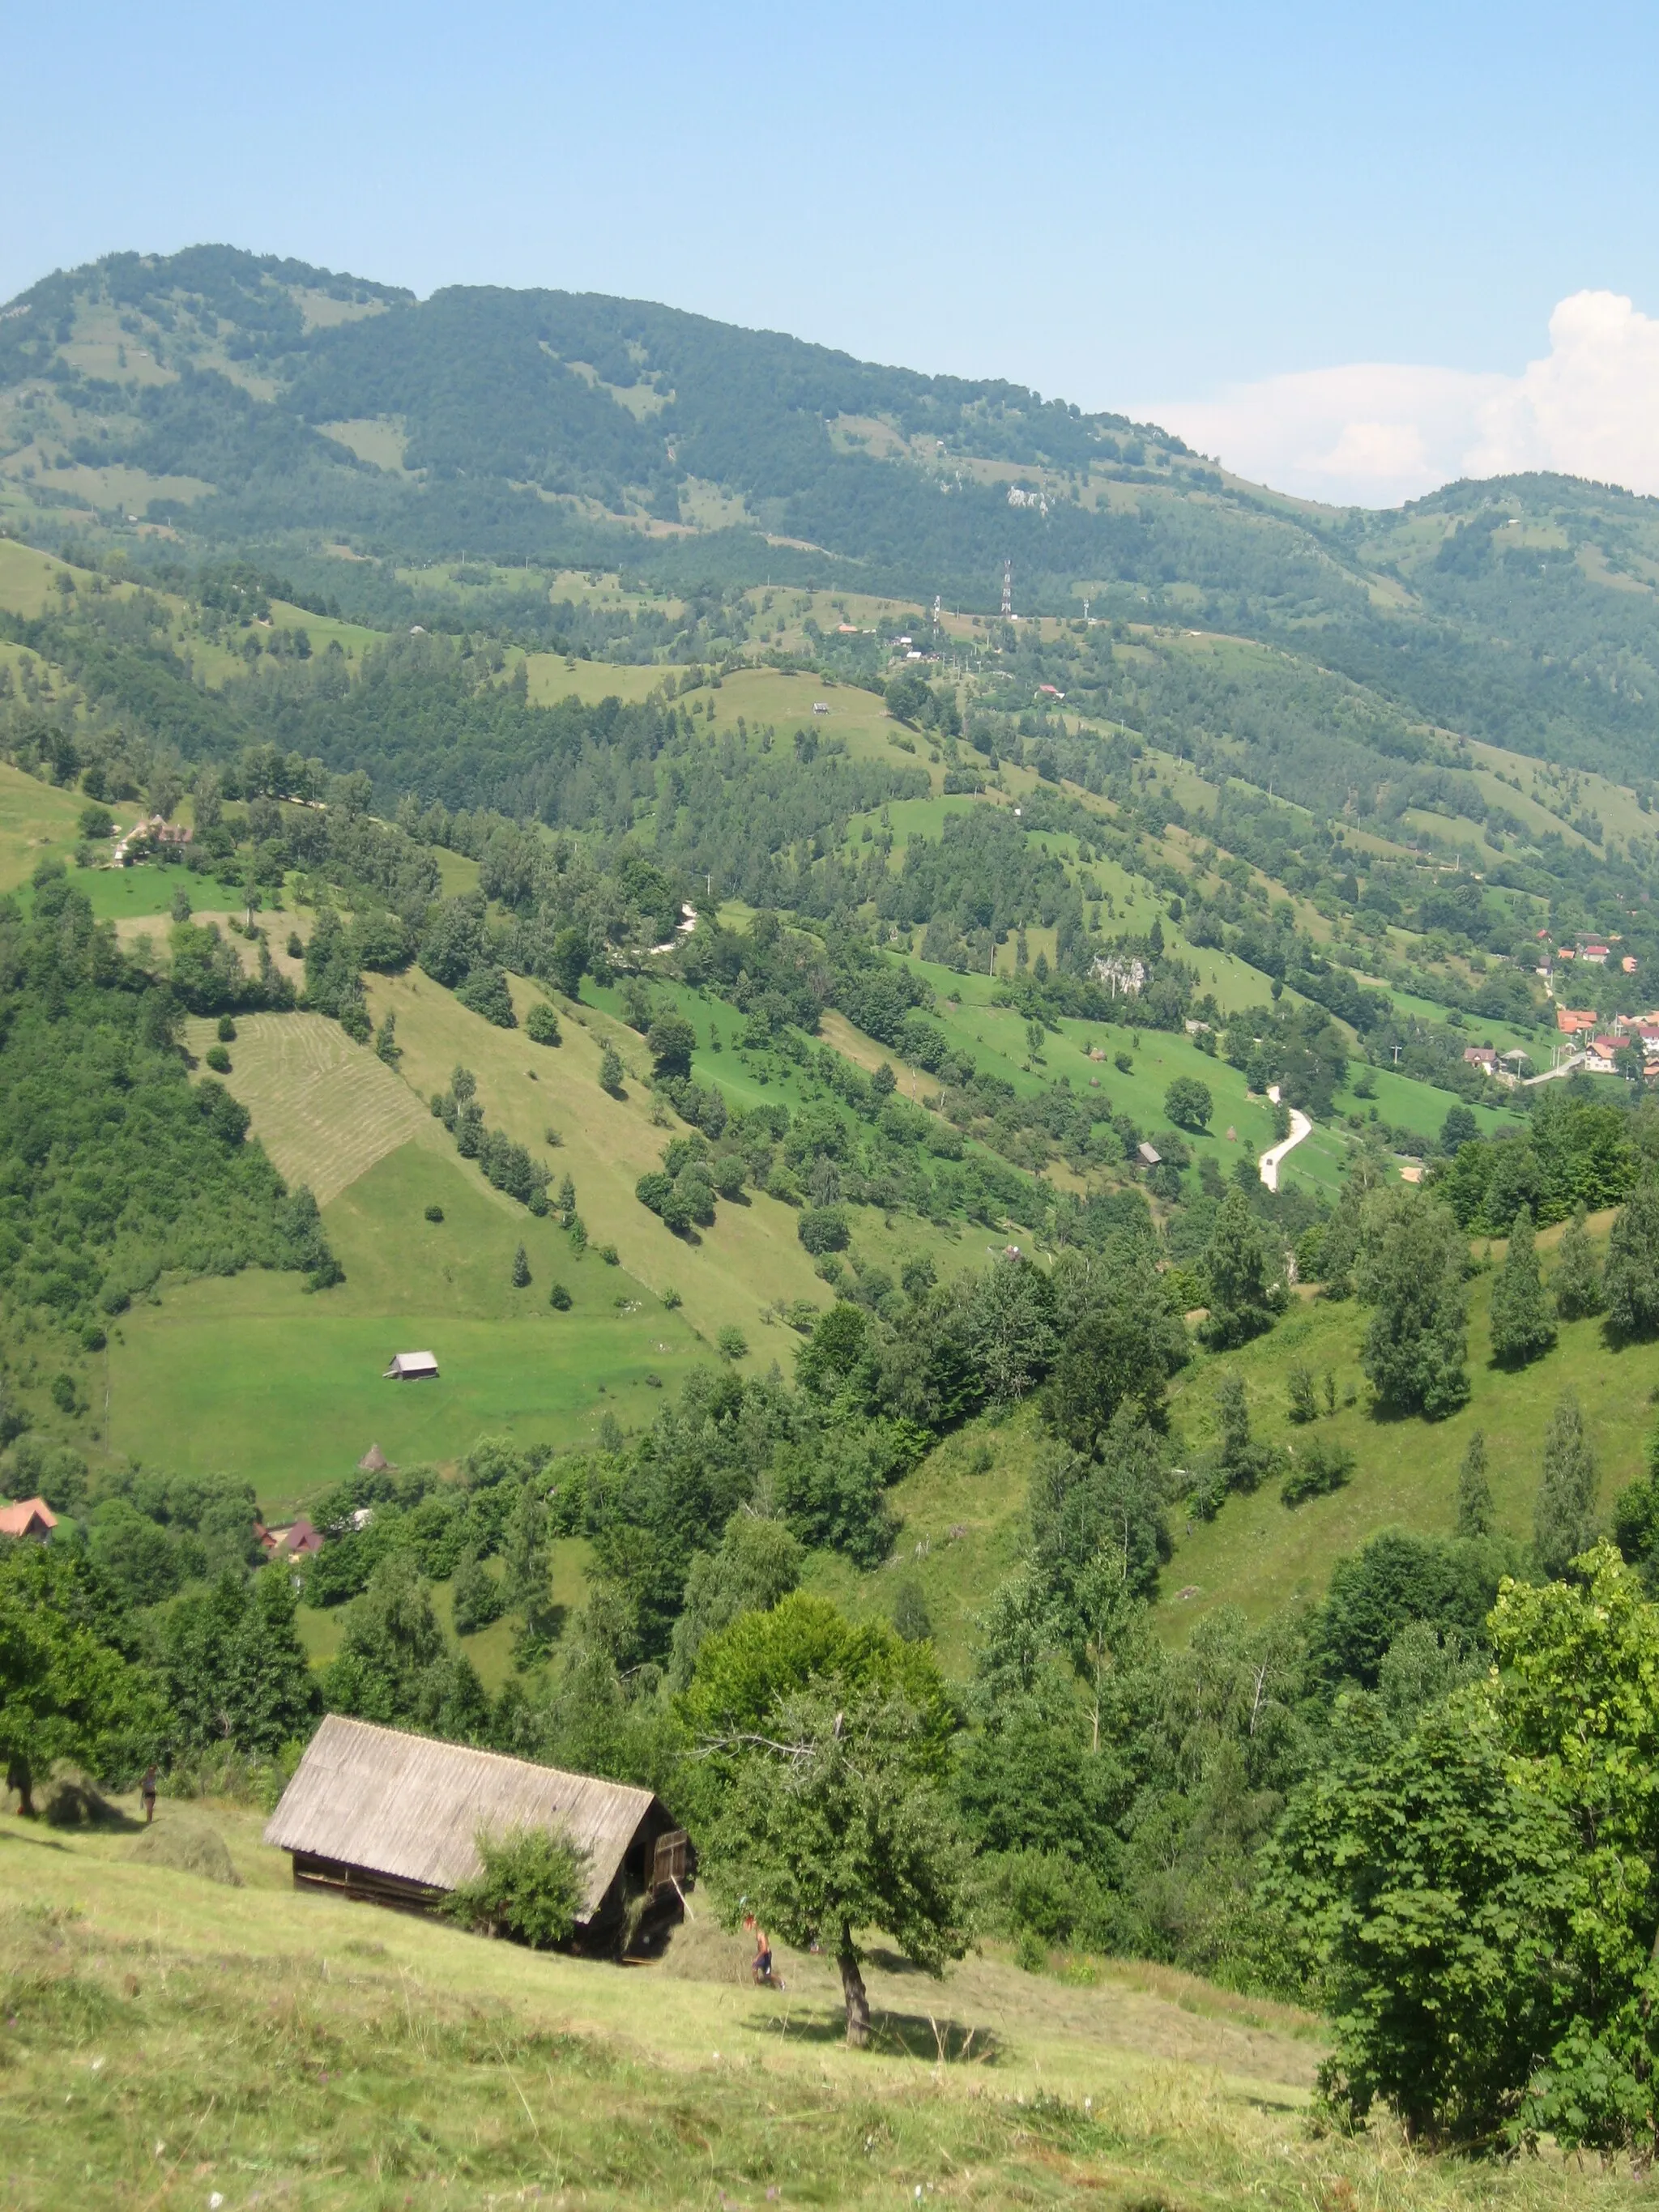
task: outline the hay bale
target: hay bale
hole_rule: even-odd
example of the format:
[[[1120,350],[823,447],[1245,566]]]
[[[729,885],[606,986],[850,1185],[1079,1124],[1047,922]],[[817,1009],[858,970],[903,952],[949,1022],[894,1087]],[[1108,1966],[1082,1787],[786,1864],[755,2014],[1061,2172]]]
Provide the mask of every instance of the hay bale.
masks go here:
[[[673,1927],[662,1956],[659,1970],[669,1978],[747,1986],[752,1980],[750,1967],[754,1948],[752,1936],[723,1929],[707,1908],[703,1908],[695,1921],[686,1920]]]
[[[243,1886],[221,1835],[210,1826],[182,1826],[166,1820],[161,1826],[148,1826],[126,1854],[130,1859],[182,1872],[228,1886]]]
[[[87,1827],[106,1823],[120,1823],[124,1815],[107,1802],[92,1778],[76,1768],[60,1765],[40,1799],[40,1810],[48,1826],[59,1828]]]

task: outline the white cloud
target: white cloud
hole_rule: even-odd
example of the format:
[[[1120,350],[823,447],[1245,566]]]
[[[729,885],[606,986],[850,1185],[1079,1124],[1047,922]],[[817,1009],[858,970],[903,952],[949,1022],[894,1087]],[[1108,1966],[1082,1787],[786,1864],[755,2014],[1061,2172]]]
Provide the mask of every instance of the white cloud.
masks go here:
[[[1132,410],[1137,418],[1160,422],[1239,474],[1292,494],[1340,503],[1383,506],[1419,495],[1451,479],[1542,469],[1594,477],[1644,493],[1659,493],[1659,321],[1638,312],[1629,298],[1606,291],[1583,291],[1560,301],[1549,321],[1550,352],[1516,377],[1407,365],[1356,364],[1287,374],[1231,388],[1213,401],[1152,403]]]

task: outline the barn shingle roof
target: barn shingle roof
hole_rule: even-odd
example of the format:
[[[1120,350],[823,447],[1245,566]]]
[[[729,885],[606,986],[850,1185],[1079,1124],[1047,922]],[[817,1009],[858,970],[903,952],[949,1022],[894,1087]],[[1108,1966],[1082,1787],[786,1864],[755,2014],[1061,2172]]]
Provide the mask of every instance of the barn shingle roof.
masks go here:
[[[474,1838],[481,1827],[501,1834],[515,1828],[560,1829],[591,1854],[584,1920],[599,1908],[654,1798],[650,1791],[333,1715],[324,1719],[264,1831],[264,1840],[275,1846],[450,1891],[481,1870]]]

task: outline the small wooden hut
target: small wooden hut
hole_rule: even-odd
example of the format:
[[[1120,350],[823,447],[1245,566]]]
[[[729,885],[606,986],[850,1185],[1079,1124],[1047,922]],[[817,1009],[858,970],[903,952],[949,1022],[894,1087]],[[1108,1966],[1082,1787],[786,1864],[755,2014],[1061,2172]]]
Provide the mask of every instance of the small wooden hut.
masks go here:
[[[655,1932],[679,1918],[694,1867],[689,1841],[653,1792],[331,1714],[314,1735],[264,1832],[265,1842],[290,1853],[295,1886],[411,1910],[426,1911],[481,1870],[476,1840],[480,1829],[501,1835],[527,1828],[562,1832],[589,1854],[587,1893],[576,1937],[584,1948],[613,1948],[624,1932],[638,1932],[647,1948]]]
[[[395,1353],[388,1368],[383,1371],[383,1379],[410,1380],[438,1378],[439,1368],[435,1355],[428,1349]]]

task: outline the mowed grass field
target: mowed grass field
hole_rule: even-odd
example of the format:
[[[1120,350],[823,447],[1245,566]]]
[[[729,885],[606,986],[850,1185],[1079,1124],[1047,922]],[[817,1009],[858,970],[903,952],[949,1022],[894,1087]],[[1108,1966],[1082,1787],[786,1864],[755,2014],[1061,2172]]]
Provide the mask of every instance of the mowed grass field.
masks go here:
[[[60,858],[70,862],[77,836],[77,819],[84,801],[77,793],[50,786],[7,763],[0,763],[0,895],[26,884],[42,858]],[[9,540],[0,539],[0,560],[14,548]],[[88,872],[78,872],[76,882],[85,884]]]
[[[555,1224],[508,1210],[465,1165],[412,1143],[390,1155],[325,1209],[325,1228],[347,1272],[345,1284],[309,1297],[296,1276],[258,1272],[165,1289],[158,1305],[137,1305],[113,1327],[106,1354],[107,1448],[153,1467],[226,1472],[252,1482],[267,1513],[286,1515],[348,1474],[373,1441],[398,1464],[453,1464],[484,1433],[562,1446],[592,1443],[607,1410],[629,1429],[646,1424],[696,1358],[710,1356],[685,1321],[591,1250],[579,1261]],[[441,1368],[437,1380],[403,1385],[382,1376],[393,1352],[431,1348]],[[526,1245],[532,1281],[520,1291],[510,1280],[518,1243]],[[558,1313],[547,1302],[555,1279],[569,1287],[572,1309]],[[443,1223],[426,1222],[425,1206],[441,1205]]]
[[[387,1153],[413,1141],[453,1152],[453,1144],[407,1084],[369,1050],[353,1043],[337,1023],[318,1014],[297,1013],[245,1016],[238,1022],[228,1086],[253,1115],[253,1130],[287,1181],[307,1183],[321,1205],[326,1205]],[[199,1059],[216,1039],[216,1024],[195,1019],[185,1025],[186,1047]]]
[[[252,1017],[240,1024],[228,1084],[252,1109],[253,1129],[291,1182],[308,1182],[323,1202],[325,1229],[347,1273],[343,1285],[308,1296],[296,1276],[249,1271],[228,1279],[168,1286],[113,1327],[104,1364],[103,1441],[110,1451],[181,1470],[222,1468],[252,1481],[270,1511],[288,1511],[346,1473],[373,1440],[399,1462],[452,1462],[487,1431],[563,1445],[592,1442],[607,1411],[629,1429],[645,1425],[696,1359],[709,1358],[714,1322],[696,1300],[700,1278],[685,1267],[683,1308],[671,1312],[641,1273],[600,1259],[611,1213],[624,1220],[623,1194],[586,1173],[593,1159],[573,1142],[570,1155],[592,1243],[580,1259],[552,1216],[538,1218],[488,1186],[404,1079],[319,1016]],[[473,1017],[427,981],[428,1003],[453,1009],[429,1077],[436,1088],[465,1053],[494,1125],[508,1126],[495,1040],[513,1050],[513,1073],[529,1088],[525,1056],[559,1057]],[[793,1333],[762,1324],[756,1297],[727,1254],[709,1274],[722,1310],[742,1311],[753,1340],[793,1345]],[[442,1369],[437,1382],[401,1385],[381,1379],[393,1352],[432,1348]],[[532,1284],[512,1285],[514,1253],[524,1243]],[[573,1121],[551,1082],[539,1110]],[[521,1120],[514,1132],[549,1156],[544,1133]],[[572,1294],[568,1313],[548,1304],[556,1279]],[[805,1255],[793,1242],[780,1248],[811,1285]],[[625,1206],[667,1237],[635,1199],[629,1175]],[[213,1029],[192,1023],[190,1041],[199,1053]],[[416,1006],[422,978],[405,986]]]
[[[1647,2201],[1647,2185],[1616,2164],[1583,2172],[1550,2152],[1510,2165],[1432,2160],[1384,2124],[1348,2140],[1308,2124],[1321,2024],[1290,2007],[1232,1996],[1167,1968],[1081,1959],[1024,1973],[994,1944],[933,1979],[908,1970],[871,1930],[872,2048],[846,2049],[834,1962],[778,1948],[783,1992],[749,1986],[744,1938],[723,1932],[702,1888],[661,1960],[632,1968],[529,1952],[410,1916],[293,1890],[286,1858],[262,1843],[260,1816],[229,1805],[163,1799],[145,1837],[131,1799],[97,1829],[57,1832],[0,1815],[1,2122],[9,2144],[7,2201],[20,2212],[145,2212],[280,2203],[316,2212],[432,2212],[462,2206],[736,2207],[952,2205],[969,2212],[1076,2203],[1214,2212],[1245,2203],[1392,2212],[1614,2208]],[[230,1887],[138,1854],[186,1858],[211,1836],[225,1847],[242,1887]]]

